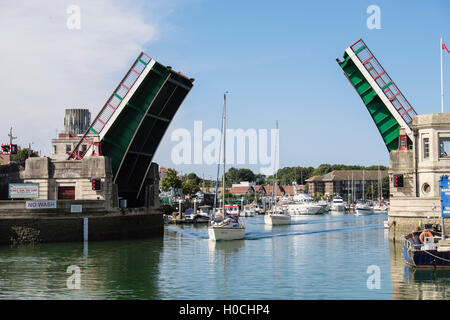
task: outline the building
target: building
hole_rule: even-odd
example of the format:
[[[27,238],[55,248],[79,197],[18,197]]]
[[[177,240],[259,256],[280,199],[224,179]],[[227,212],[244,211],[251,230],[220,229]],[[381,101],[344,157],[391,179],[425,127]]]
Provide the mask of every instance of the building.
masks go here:
[[[240,196],[254,194],[258,194],[258,196],[272,196],[272,191],[273,189],[271,185],[256,185],[253,183],[246,182],[242,182],[239,184],[233,184],[229,192],[235,196]],[[304,192],[304,185],[285,185],[283,186],[277,186],[275,190],[275,196],[292,196],[296,194]]]
[[[305,191],[305,186],[303,185],[298,185],[295,184],[291,185],[286,185],[282,186],[283,191],[284,189],[284,194],[287,196],[293,196],[300,193],[304,193]]]
[[[84,134],[88,129],[90,124],[91,112],[87,109],[66,109],[65,112],[64,122],[65,132],[67,133],[80,134]]]
[[[59,133],[57,139],[52,139],[51,144],[52,142],[52,159],[59,160],[67,160],[70,152],[72,152],[83,137],[83,134],[67,133]],[[79,149],[81,153],[85,153],[88,148],[88,142],[83,141]],[[90,137],[95,135],[89,135]]]
[[[450,113],[445,113],[419,115],[415,116],[410,126],[413,132],[413,142],[410,148],[402,148],[401,142],[402,136],[406,139],[406,134],[402,129],[399,139],[399,149],[390,152],[390,167],[389,171],[390,181],[390,199],[389,222],[392,231],[390,236],[400,240],[401,234],[408,233],[417,228],[419,223],[440,223],[441,208],[439,183],[441,175],[450,175]],[[403,184],[394,185],[394,176],[403,178]],[[447,227],[445,232],[449,234]]]
[[[90,124],[90,113],[88,109],[66,109],[64,120],[65,133],[59,133],[57,138],[52,140],[52,159],[59,160],[68,160],[69,153],[73,152],[85,133],[88,129]],[[88,146],[88,141],[92,141],[94,136],[97,136],[93,134],[88,136],[87,139],[83,140],[78,150],[79,154],[87,152]]]
[[[341,196],[347,200],[350,194],[350,200],[353,201],[364,198],[364,194],[372,184],[376,184],[383,179],[388,176],[388,171],[382,170],[336,170],[321,176],[314,176],[306,180],[309,184],[309,190],[310,194],[315,194],[320,193],[328,197]]]
[[[236,195],[241,196],[243,195],[255,193],[254,185],[256,184],[247,181],[243,181],[238,184],[232,184],[232,186],[230,190],[230,194],[231,193],[236,196]]]
[[[159,174],[160,180],[161,180],[167,177],[167,175],[168,169],[164,167],[161,167],[160,165],[159,170]]]

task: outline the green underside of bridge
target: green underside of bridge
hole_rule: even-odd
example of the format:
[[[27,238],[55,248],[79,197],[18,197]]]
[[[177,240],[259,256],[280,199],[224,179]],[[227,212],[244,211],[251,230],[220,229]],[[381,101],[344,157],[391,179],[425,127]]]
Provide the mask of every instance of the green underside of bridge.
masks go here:
[[[169,72],[167,68],[156,62],[138,89],[121,112],[113,125],[102,140],[102,151],[103,155],[110,157],[112,161],[113,176],[115,176],[122,160],[131,141],[141,122],[146,115],[149,107],[168,76]]]
[[[370,85],[356,66],[349,56],[345,53],[343,62],[336,60],[353,86],[361,98],[373,120],[389,152],[398,149],[398,141],[400,126],[397,121],[387,108],[375,91]],[[408,147],[412,144],[410,139],[408,137]]]

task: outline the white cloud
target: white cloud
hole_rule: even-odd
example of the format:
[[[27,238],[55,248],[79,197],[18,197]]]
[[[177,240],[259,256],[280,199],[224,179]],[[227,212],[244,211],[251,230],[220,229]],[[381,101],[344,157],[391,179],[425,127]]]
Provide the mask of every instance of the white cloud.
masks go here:
[[[153,12],[158,12],[160,19],[171,10],[169,3],[163,4],[159,2],[146,3],[102,0],[90,1],[73,0],[69,1],[4,1],[0,6],[0,37],[2,44],[0,51],[0,142],[9,141],[7,136],[10,126],[14,126],[14,135],[20,137],[16,142],[26,147],[30,141],[35,143],[33,147],[50,156],[50,140],[56,135],[56,129],[63,130],[64,108],[89,108],[94,117],[146,43],[156,41],[161,32],[160,23],[157,17],[142,16],[143,7],[155,6]],[[71,15],[67,13],[67,9],[71,4],[80,7],[81,28],[70,30],[67,26],[67,20]]]

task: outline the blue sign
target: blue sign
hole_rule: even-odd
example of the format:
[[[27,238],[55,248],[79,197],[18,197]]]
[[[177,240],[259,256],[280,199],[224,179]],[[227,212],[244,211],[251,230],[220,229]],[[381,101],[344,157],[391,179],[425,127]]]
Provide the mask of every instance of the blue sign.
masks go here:
[[[441,199],[442,217],[446,218],[450,217],[450,183],[449,176],[445,175],[440,177],[440,191]]]

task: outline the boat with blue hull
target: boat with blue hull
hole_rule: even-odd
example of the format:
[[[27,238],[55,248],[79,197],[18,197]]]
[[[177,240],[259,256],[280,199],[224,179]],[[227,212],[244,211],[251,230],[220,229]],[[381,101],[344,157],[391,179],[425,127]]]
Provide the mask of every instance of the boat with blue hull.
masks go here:
[[[445,268],[450,269],[450,251],[447,251],[449,246],[443,245],[447,242],[442,243],[442,233],[439,225],[426,225],[426,228],[411,233],[402,237],[402,243],[404,259],[408,265],[418,268],[429,268],[434,269]]]
[[[431,268],[435,269],[442,268],[450,268],[450,239],[446,239],[444,219],[450,217],[450,183],[449,176],[443,175],[440,179],[441,207],[441,224],[425,224],[424,228],[418,228],[418,230],[406,235],[402,236],[402,243],[404,258],[408,265],[418,268]]]

